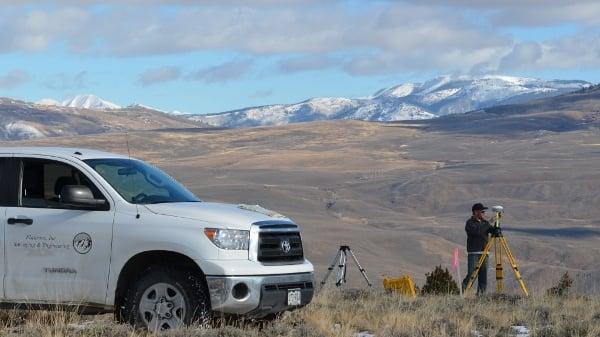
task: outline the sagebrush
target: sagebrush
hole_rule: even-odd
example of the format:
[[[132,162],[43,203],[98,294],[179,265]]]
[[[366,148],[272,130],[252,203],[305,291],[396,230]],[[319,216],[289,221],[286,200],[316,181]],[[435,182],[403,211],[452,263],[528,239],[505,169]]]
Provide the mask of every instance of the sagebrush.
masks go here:
[[[559,280],[557,284],[547,290],[547,295],[552,296],[567,296],[573,284],[573,281],[569,275],[566,271]]]
[[[459,289],[457,284],[448,270],[440,266],[436,266],[434,270],[430,273],[426,274],[426,280],[424,285],[421,291],[422,294],[427,295],[455,295],[459,293]]]

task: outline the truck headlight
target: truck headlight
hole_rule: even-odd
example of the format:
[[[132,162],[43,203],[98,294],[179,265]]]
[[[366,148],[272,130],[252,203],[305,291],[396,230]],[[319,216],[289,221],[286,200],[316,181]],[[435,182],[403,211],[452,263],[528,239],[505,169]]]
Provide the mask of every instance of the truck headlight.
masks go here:
[[[217,229],[218,228],[205,228],[204,232],[208,239],[219,248],[227,250],[248,250],[249,244],[249,231],[245,230]]]

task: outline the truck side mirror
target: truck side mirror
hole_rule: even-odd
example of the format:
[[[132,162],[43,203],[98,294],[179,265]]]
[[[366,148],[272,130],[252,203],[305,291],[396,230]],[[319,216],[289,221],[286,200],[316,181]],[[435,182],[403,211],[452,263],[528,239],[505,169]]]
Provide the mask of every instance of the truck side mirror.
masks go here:
[[[81,208],[87,208],[97,210],[103,210],[107,209],[108,204],[105,199],[95,199],[89,187],[82,185],[66,185],[62,187],[60,195],[60,202],[65,205]]]

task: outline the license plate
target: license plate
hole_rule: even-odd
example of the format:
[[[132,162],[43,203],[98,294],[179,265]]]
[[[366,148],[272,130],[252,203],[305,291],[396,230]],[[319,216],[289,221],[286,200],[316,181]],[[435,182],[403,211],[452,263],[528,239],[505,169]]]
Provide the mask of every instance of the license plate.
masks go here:
[[[289,289],[288,292],[287,301],[287,305],[290,306],[297,306],[301,305],[301,290],[299,289]]]

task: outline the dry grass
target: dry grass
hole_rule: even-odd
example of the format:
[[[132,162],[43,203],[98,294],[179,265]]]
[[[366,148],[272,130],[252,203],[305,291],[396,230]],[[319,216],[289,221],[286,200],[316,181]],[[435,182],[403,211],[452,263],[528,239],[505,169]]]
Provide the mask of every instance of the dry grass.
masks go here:
[[[509,296],[502,297],[494,296],[466,299],[456,296],[440,296],[422,297],[412,300],[380,292],[341,292],[333,291],[316,298],[313,304],[304,310],[293,313],[284,319],[301,322],[316,329],[321,334],[327,336],[349,336],[359,331],[368,331],[380,336],[472,336],[472,331],[477,330],[485,336],[503,336],[508,334],[510,325],[525,325],[534,331],[534,336],[600,336],[600,299],[584,297],[568,297],[562,298],[536,297],[523,299]]]
[[[321,293],[308,307],[288,313],[270,323],[261,324],[241,322],[218,324],[211,328],[192,327],[160,334],[173,337],[188,336],[208,337],[213,336],[231,337],[254,336],[307,336],[352,336],[358,332],[368,331],[378,336],[433,336],[473,336],[473,330],[479,331],[483,336],[510,336],[510,325],[525,325],[532,330],[532,336],[583,336],[595,337],[600,336],[600,298],[580,296],[564,297],[539,297],[527,298],[494,296],[465,299],[455,296],[437,296],[409,299],[378,291],[339,291],[335,289]],[[123,337],[154,336],[155,334],[137,330],[125,325],[114,324],[110,315],[98,316],[81,316],[66,312],[32,312],[7,310],[0,312],[1,336],[38,336],[43,337],[82,336],[100,336]]]

